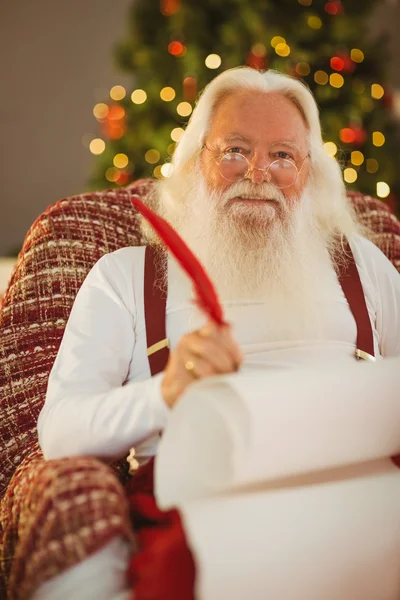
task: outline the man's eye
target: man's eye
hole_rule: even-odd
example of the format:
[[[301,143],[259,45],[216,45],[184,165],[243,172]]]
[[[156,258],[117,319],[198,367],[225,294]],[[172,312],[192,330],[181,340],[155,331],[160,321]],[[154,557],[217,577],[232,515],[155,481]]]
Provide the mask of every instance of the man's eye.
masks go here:
[[[274,154],[279,158],[294,161],[294,159],[292,155],[287,152],[283,151],[279,151]]]
[[[238,147],[233,147],[226,149],[224,153],[227,154],[231,154],[229,153],[236,154],[244,154],[245,152],[246,151],[242,148]]]

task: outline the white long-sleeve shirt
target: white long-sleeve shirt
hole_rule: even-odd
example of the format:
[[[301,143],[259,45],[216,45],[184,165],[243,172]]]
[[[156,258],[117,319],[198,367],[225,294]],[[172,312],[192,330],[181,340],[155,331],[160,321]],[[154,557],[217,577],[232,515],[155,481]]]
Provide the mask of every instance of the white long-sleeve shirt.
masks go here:
[[[77,295],[58,354],[49,378],[46,400],[38,421],[39,441],[46,459],[85,454],[108,458],[121,456],[134,446],[139,457],[151,456],[156,452],[159,436],[167,421],[169,410],[161,395],[162,373],[151,378],[147,354],[143,293],[145,247],[129,247],[104,256],[92,268]],[[331,296],[320,309],[326,316],[323,335],[318,337],[312,332],[295,336],[292,331],[277,330],[263,302],[224,302],[225,317],[232,325],[234,334],[244,354],[244,369],[287,368],[331,363],[338,368],[342,362],[355,361],[356,325],[339,283],[333,273],[334,283]],[[378,248],[364,238],[354,237],[351,244],[363,287],[373,330],[376,356],[400,356],[400,276],[391,263]],[[181,336],[204,324],[204,318],[193,305],[189,285],[187,294],[175,294],[173,282],[169,272],[166,314],[166,332],[173,350]]]

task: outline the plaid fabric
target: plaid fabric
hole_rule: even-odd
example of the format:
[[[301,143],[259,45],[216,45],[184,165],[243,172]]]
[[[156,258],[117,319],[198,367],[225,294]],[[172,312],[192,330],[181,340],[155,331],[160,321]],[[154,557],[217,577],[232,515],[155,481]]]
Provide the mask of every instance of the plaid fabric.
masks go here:
[[[0,598],[6,598],[5,581],[8,581],[8,597],[12,600],[24,600],[38,584],[79,561],[105,543],[115,534],[131,535],[123,489],[114,471],[92,458],[76,458],[44,462],[37,443],[36,424],[45,396],[48,376],[59,346],[74,298],[88,271],[102,255],[122,247],[145,243],[138,231],[137,218],[125,189],[80,195],[61,200],[48,208],[36,221],[28,232],[0,311],[0,445],[1,449],[0,494],[2,498],[0,509]],[[400,271],[400,224],[383,202],[358,194],[350,195],[362,223],[373,231],[371,238],[385,253]],[[141,180],[132,185],[130,190],[151,202],[152,180]],[[125,473],[121,464],[115,465],[120,481],[124,481]]]

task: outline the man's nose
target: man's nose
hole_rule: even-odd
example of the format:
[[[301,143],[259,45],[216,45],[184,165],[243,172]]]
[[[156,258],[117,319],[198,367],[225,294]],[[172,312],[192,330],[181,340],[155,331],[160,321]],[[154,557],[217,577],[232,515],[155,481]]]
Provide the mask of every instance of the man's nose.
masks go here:
[[[248,177],[251,181],[252,183],[259,184],[263,183],[266,173],[265,169],[261,168],[252,168],[249,173]]]

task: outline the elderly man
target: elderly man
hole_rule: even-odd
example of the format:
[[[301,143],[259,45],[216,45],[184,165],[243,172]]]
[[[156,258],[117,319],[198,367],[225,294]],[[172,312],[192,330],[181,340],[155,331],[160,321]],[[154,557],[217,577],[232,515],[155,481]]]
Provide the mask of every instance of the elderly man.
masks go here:
[[[400,277],[392,265],[380,251],[364,237],[347,200],[339,165],[324,152],[316,104],[309,90],[298,81],[272,71],[262,73],[245,67],[224,72],[212,81],[202,95],[172,160],[172,176],[157,185],[158,211],[174,226],[201,260],[217,288],[230,326],[217,327],[206,320],[193,303],[191,285],[175,262],[155,259],[155,280],[160,292],[167,292],[165,326],[171,355],[163,371],[151,377],[147,353],[145,276],[147,267],[145,247],[126,248],[105,256],[92,269],[77,296],[49,382],[47,398],[38,423],[40,444],[47,459],[86,454],[107,460],[126,455],[134,445],[139,463],[153,456],[171,408],[193,381],[216,375],[278,367],[318,366],[327,363],[344,364],[356,360],[357,320],[339,275],[353,254],[363,291],[371,332],[371,348],[357,349],[363,358],[400,355]],[[35,599],[52,598],[111,598],[125,587],[120,575],[127,559],[126,543],[116,539],[99,553],[39,588]],[[150,243],[157,247],[159,243],[143,223]],[[111,583],[107,593],[104,582],[107,572]],[[91,592],[85,591],[85,581],[89,581]],[[103,583],[96,591],[94,581]]]

